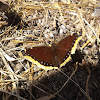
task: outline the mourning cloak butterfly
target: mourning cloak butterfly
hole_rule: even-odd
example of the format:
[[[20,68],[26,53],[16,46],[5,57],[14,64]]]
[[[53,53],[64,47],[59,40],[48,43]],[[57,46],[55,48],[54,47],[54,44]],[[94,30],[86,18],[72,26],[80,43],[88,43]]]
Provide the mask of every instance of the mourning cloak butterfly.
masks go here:
[[[77,47],[78,42],[79,42],[82,37],[82,36],[77,38],[77,36],[75,35],[71,36],[66,37],[57,43],[53,43],[51,47],[49,46],[42,46],[34,47],[31,49],[26,49],[26,56],[24,56],[25,58],[26,59],[32,62],[38,66],[39,67],[43,69],[49,70],[54,69],[58,69],[58,68],[63,66],[68,62],[71,60],[71,54],[74,54]]]

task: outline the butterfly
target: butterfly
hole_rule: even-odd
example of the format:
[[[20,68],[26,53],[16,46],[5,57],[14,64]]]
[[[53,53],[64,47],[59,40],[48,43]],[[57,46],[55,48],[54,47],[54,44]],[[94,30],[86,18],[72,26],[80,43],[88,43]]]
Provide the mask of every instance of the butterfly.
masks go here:
[[[71,60],[71,54],[74,54],[76,50],[78,42],[82,39],[82,36],[78,37],[76,37],[78,36],[74,34],[74,35],[66,37],[62,39],[57,43],[54,43],[50,46],[44,46],[44,45],[31,48],[26,49],[26,56],[24,56],[25,58],[26,59],[35,64],[39,67],[43,69],[49,70],[54,69],[58,69],[58,68],[63,66]]]

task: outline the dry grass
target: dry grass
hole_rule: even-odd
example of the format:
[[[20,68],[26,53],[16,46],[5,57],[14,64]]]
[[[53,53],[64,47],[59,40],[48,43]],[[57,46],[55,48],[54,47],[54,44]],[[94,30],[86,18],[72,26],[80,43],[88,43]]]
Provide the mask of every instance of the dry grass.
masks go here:
[[[11,95],[13,95],[20,99],[22,99],[27,100],[19,95],[15,95],[19,93],[18,92],[17,90],[21,88],[21,89],[25,88],[25,83],[31,84],[33,80],[35,80],[40,77],[37,76],[42,74],[42,73],[41,69],[38,69],[36,65],[31,65],[25,61],[20,53],[20,51],[24,50],[26,46],[27,47],[33,46],[39,44],[41,44],[40,45],[44,43],[49,44],[49,41],[53,41],[55,37],[57,41],[69,34],[77,33],[78,35],[82,35],[83,39],[81,40],[81,44],[79,44],[78,49],[82,49],[80,50],[86,54],[84,58],[86,64],[91,63],[93,66],[98,64],[99,59],[97,53],[100,49],[99,45],[100,41],[100,15],[94,13],[95,8],[100,6],[98,3],[100,1],[94,0],[72,0],[72,2],[70,2],[70,0],[67,1],[69,2],[63,2],[45,1],[19,0],[4,0],[7,1],[11,11],[16,11],[20,17],[21,18],[21,22],[16,25],[10,26],[12,25],[7,26],[8,22],[5,17],[7,17],[6,15],[2,15],[0,22],[0,28],[1,26],[0,35],[0,91],[1,91],[10,95],[4,96],[4,100],[5,98],[7,99]],[[24,84],[19,87],[18,86],[18,85],[21,81]],[[89,93],[88,95],[88,100],[90,100]],[[95,56],[95,60],[91,58]],[[89,49],[88,46],[92,46]],[[27,88],[29,88],[29,85],[27,85]],[[30,97],[35,99],[37,99],[34,97]],[[87,80],[87,85],[88,83],[88,78]],[[97,44],[94,43],[97,41]],[[52,95],[51,98],[53,97]]]

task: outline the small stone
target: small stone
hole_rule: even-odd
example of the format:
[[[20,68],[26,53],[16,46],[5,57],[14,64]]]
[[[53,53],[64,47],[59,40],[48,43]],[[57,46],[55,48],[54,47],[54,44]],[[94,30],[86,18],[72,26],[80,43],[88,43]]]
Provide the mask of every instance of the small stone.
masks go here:
[[[92,16],[100,16],[100,7],[96,7],[93,13],[92,12]]]
[[[63,30],[65,29],[60,29],[59,33],[61,34],[59,35],[63,35],[64,30],[63,32]]]
[[[16,72],[17,70],[21,71],[23,67],[22,66],[19,62],[18,64],[16,64],[15,68]]]
[[[49,28],[50,31],[53,31],[54,29],[53,25],[52,27],[51,25]]]

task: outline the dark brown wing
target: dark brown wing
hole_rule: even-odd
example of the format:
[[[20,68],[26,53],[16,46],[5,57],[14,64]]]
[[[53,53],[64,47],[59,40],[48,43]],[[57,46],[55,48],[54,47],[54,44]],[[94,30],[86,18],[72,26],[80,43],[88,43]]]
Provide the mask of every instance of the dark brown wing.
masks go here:
[[[34,59],[41,63],[41,64],[49,66],[50,65],[54,66],[55,65],[54,58],[52,54],[51,47],[47,46],[42,46],[38,47],[33,47],[32,49],[28,49],[26,50],[26,54],[30,56]]]
[[[77,36],[75,35],[72,36],[69,36],[63,39],[57,44],[56,49],[56,50],[58,61],[60,64],[64,61],[65,58],[66,60],[69,55],[74,44],[74,39],[75,41]]]

